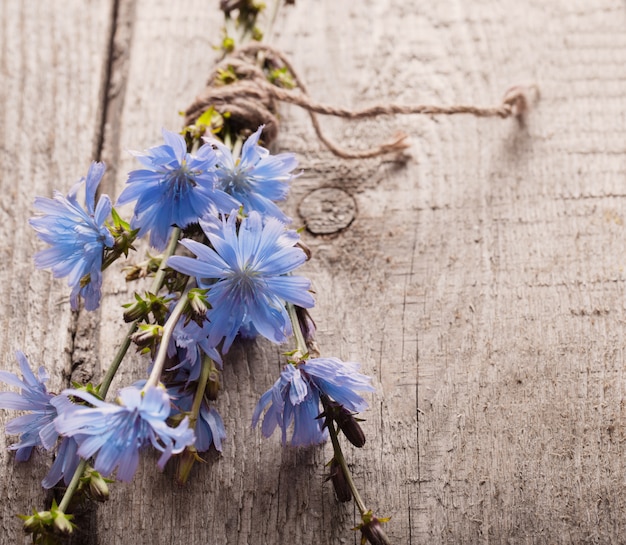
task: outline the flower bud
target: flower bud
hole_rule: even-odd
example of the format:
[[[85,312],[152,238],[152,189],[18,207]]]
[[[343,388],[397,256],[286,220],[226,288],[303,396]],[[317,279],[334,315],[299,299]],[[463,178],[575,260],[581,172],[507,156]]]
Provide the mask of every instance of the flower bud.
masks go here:
[[[132,265],[124,268],[126,274],[125,278],[126,282],[130,282],[136,280],[145,276],[143,273],[144,269],[137,265]]]
[[[202,322],[206,319],[206,312],[210,307],[207,298],[208,289],[204,289],[194,288],[188,294],[188,301],[194,315],[193,319],[198,319],[198,325],[202,326]]]
[[[113,223],[108,225],[109,232],[114,239],[114,244],[112,249],[106,249],[104,262],[109,264],[114,261],[123,254],[126,258],[131,250],[135,250],[133,243],[137,237],[140,229],[131,229],[130,224],[122,219],[114,208],[111,211]]]
[[[19,517],[23,519],[23,528],[26,533],[31,533],[40,532],[46,527],[41,518],[41,515],[46,514],[49,516],[49,512],[43,512],[39,513],[35,512],[35,514],[30,516],[18,515]]]
[[[59,509],[55,500],[53,500],[52,505],[49,511],[34,512],[31,516],[18,515],[24,522],[24,531],[31,534],[33,538],[33,543],[56,543],[58,540],[58,533],[67,534],[71,533],[76,526],[71,521],[74,517],[65,513]]]
[[[138,330],[131,337],[131,339],[139,348],[154,347],[162,335],[162,326],[149,324],[141,324]]]
[[[339,427],[350,442],[356,447],[360,448],[364,446],[366,439],[363,431],[356,418],[348,410],[341,406],[342,411],[336,421]]]
[[[112,482],[108,479],[103,478],[101,474],[94,469],[91,468],[86,470],[81,482],[87,484],[88,494],[93,500],[103,502],[109,500],[109,490],[107,482]]]
[[[61,533],[68,534],[72,533],[74,526],[70,521],[73,517],[72,515],[67,515],[59,510],[54,513],[54,528]]]
[[[143,278],[156,273],[160,267],[162,259],[161,256],[154,257],[149,255],[147,260],[141,263],[130,265],[122,269],[126,272],[125,280],[128,282]]]
[[[308,310],[302,307],[295,306],[296,314],[299,324],[301,330],[307,343],[313,342],[315,339],[316,326]]]
[[[168,307],[166,300],[162,297],[146,291],[144,298],[135,293],[136,302],[129,304],[123,306],[128,309],[124,313],[124,321],[129,322],[147,319],[151,312],[156,322],[162,323],[167,315]]]
[[[127,323],[146,318],[149,313],[149,308],[146,302],[142,299],[135,293],[136,300],[137,299],[135,303],[123,305],[126,309],[123,315],[124,321]]]
[[[218,397],[220,386],[220,377],[218,369],[213,368],[210,373],[207,381],[205,393],[208,400],[215,401]]]
[[[330,464],[330,471],[328,479],[332,480],[332,482],[338,502],[348,502],[352,500],[352,493],[340,464],[339,464],[334,457]]]
[[[356,529],[360,529],[362,537],[361,542],[363,545],[366,541],[372,545],[390,545],[390,541],[383,530],[381,524],[388,521],[390,518],[384,518],[380,519],[374,516],[371,510],[361,516],[363,521]]]
[[[325,411],[319,417],[325,417],[324,426],[328,426],[328,421],[333,419],[349,441],[356,447],[360,448],[364,446],[366,439],[363,431],[353,413],[340,404],[327,398],[324,401]]]

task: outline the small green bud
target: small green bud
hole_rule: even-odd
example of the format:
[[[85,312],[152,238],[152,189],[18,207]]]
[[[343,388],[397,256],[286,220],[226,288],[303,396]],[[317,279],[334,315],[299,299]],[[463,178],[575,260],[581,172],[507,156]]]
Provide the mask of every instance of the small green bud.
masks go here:
[[[158,271],[162,260],[161,256],[153,257],[155,256],[150,256],[147,260],[137,264],[133,264],[123,268],[126,273],[125,280],[128,282],[143,278]]]
[[[46,511],[42,512],[38,512],[34,511],[34,514],[30,516],[18,515],[23,521],[23,528],[26,533],[38,533],[44,530],[47,524],[42,518],[45,514],[51,521],[50,513]]]
[[[127,309],[123,314],[124,320],[127,323],[147,318],[149,314],[149,307],[148,303],[137,294],[135,292],[135,303],[130,303],[122,305],[123,307]]]
[[[207,309],[211,308],[207,298],[208,289],[193,288],[195,289],[190,290],[188,294],[188,301],[194,315],[193,319],[195,320],[200,319],[201,322],[205,321]]]
[[[87,468],[81,480],[81,486],[86,488],[89,497],[96,501],[103,502],[109,500],[109,490],[108,483],[113,481],[110,479],[105,479],[99,472],[92,468]]]
[[[62,512],[58,512],[54,517],[54,528],[58,531],[65,534],[69,534],[73,531],[75,526],[69,520],[74,517],[71,515],[66,515]]]
[[[255,26],[252,30],[252,40],[257,41],[262,41],[263,37],[263,33],[259,28]]]
[[[279,87],[287,89],[294,89],[296,86],[295,80],[289,71],[285,66],[271,70],[268,74],[268,80],[273,84]],[[298,245],[302,244],[302,248],[307,255],[307,260],[309,260],[311,256],[310,249],[300,242]]]
[[[103,266],[103,270],[116,260],[123,255],[127,258],[130,250],[135,250],[133,244],[140,229],[131,229],[130,224],[122,219],[114,208],[111,210],[112,219],[112,223],[107,222],[106,226],[111,234],[114,238],[114,244],[112,248],[106,248],[104,253]]]
[[[227,36],[223,39],[222,44],[222,48],[225,52],[229,53],[235,50],[235,41],[232,37]]]
[[[162,326],[155,324],[140,324],[138,330],[131,336],[131,340],[140,348],[150,348],[156,346],[161,338],[163,329]]]
[[[229,65],[227,68],[218,68],[216,75],[215,80],[216,85],[227,85],[231,84],[235,82],[239,79],[233,67]]]
[[[152,314],[156,322],[161,323],[164,321],[169,307],[163,297],[147,292],[143,298],[139,294],[135,293],[135,302],[123,305],[127,309],[124,314],[124,320],[129,323],[138,320],[147,320],[150,314]]]
[[[35,509],[32,516],[17,515],[24,521],[24,532],[32,534],[33,543],[40,544],[56,544],[61,542],[59,534],[66,535],[72,533],[76,527],[71,521],[74,515],[69,515],[60,510],[54,499],[50,510],[38,512]]]

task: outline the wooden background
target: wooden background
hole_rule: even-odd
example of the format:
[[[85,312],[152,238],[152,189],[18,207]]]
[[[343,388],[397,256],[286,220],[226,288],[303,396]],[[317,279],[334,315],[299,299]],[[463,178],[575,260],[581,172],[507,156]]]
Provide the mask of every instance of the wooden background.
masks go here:
[[[292,106],[281,107],[282,127],[276,150],[296,151],[305,173],[295,182],[287,208],[298,226],[311,217],[303,201],[320,188],[340,188],[355,205],[355,220],[339,234],[303,236],[315,254],[305,271],[316,287],[318,338],[323,354],[361,361],[378,388],[366,417],[367,446],[347,454],[367,503],[381,516],[392,515],[387,531],[394,544],[493,543],[513,544],[618,543],[626,539],[624,429],[625,216],[626,6],[622,0],[444,0],[439,2],[300,0],[280,13],[272,43],[286,51],[319,102],[353,107],[380,102],[492,105],[515,83],[536,81],[543,97],[522,128],[513,120],[411,116],[354,122],[322,120],[327,133],[346,146],[367,147],[402,129],[412,137],[406,164],[387,159],[337,160],[316,139],[305,113]],[[102,308],[94,314],[70,312],[65,282],[33,267],[32,254],[42,247],[27,223],[35,196],[67,190],[96,157],[109,165],[104,191],[116,197],[135,164],[127,151],[159,144],[161,128],[179,129],[182,111],[201,89],[216,58],[222,20],[217,0],[188,0],[176,4],[163,0],[0,0],[0,236],[0,367],[16,372],[15,350],[21,349],[51,372],[51,390],[60,391],[70,380],[99,379],[123,332],[120,305],[132,299],[132,290],[115,271],[107,271]],[[211,456],[185,489],[173,484],[171,467],[158,474],[154,456],[146,456],[132,484],[113,484],[111,501],[83,514],[78,544],[357,544],[354,506],[337,504],[323,473],[332,449],[283,450],[277,436],[265,441],[249,422],[257,398],[278,376],[281,349],[262,341],[236,345],[231,351],[219,405],[229,433],[222,456]],[[29,464],[16,465],[5,447],[15,439],[0,435],[0,543],[28,543],[14,514],[26,513],[50,499],[39,486],[51,457],[38,452]],[[144,375],[146,362],[133,355],[124,366],[117,387]],[[342,218],[340,206],[321,207],[328,223]],[[16,415],[0,413],[0,424]]]

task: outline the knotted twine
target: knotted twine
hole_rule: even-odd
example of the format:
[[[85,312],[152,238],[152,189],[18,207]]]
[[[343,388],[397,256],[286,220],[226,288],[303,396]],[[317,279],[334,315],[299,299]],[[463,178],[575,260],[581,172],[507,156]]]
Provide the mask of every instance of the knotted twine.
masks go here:
[[[537,85],[511,87],[506,93],[500,105],[491,107],[482,107],[470,105],[439,106],[435,105],[405,105],[382,103],[355,110],[321,104],[314,101],[309,95],[305,85],[286,56],[280,51],[266,44],[252,43],[237,49],[215,66],[210,75],[205,89],[185,112],[185,125],[192,125],[210,106],[222,115],[229,114],[229,122],[235,133],[244,130],[253,132],[261,125],[265,125],[264,139],[267,146],[278,136],[277,102],[287,102],[308,110],[317,137],[336,156],[347,159],[368,158],[399,151],[408,147],[407,135],[402,133],[376,147],[361,151],[347,150],[330,141],[323,133],[316,114],[328,115],[350,119],[359,119],[383,115],[408,114],[447,115],[468,114],[480,117],[494,117],[507,118],[513,116],[520,119],[538,97]],[[260,67],[266,62],[277,68],[286,68],[297,87],[293,90],[278,86],[268,81],[266,75]],[[235,74],[237,80],[228,84],[221,83],[219,76],[225,71]]]

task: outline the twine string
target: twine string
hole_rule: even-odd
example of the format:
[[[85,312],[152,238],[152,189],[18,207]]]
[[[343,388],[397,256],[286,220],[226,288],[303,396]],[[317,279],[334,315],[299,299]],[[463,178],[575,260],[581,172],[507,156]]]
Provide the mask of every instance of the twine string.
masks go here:
[[[349,159],[374,157],[408,148],[407,135],[402,132],[390,140],[370,149],[362,150],[346,150],[327,138],[322,131],[317,114],[333,116],[348,119],[360,119],[385,115],[405,115],[409,114],[446,115],[468,114],[479,117],[522,118],[539,96],[538,88],[534,84],[526,86],[520,85],[512,87],[506,92],[501,103],[497,106],[483,107],[472,105],[452,105],[446,106],[419,104],[408,105],[381,103],[358,109],[351,109],[318,103],[311,98],[306,86],[286,56],[280,51],[266,44],[252,43],[235,50],[231,55],[216,65],[209,77],[206,88],[185,112],[185,124],[190,125],[211,106],[222,115],[228,112],[230,125],[236,131],[242,130],[255,131],[260,124],[265,124],[264,135],[267,145],[278,136],[277,102],[285,102],[299,106],[308,112],[317,137],[332,153],[339,157]],[[286,69],[297,86],[294,90],[271,84],[257,62],[261,55],[265,62],[277,67]],[[220,85],[219,77],[227,69],[238,78],[232,83]]]

